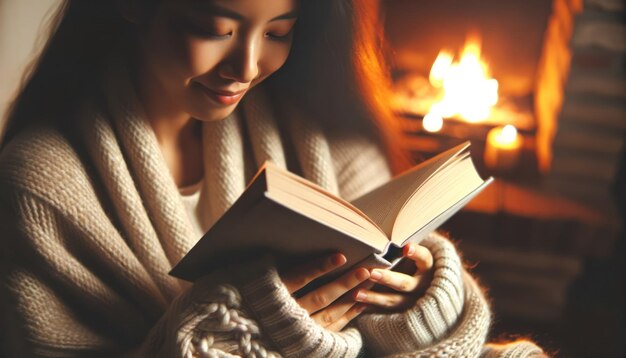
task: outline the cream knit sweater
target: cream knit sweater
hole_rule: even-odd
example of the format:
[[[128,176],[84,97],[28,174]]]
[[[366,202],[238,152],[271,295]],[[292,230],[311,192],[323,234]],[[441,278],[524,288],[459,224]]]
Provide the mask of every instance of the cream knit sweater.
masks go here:
[[[152,131],[136,101],[123,70],[113,72],[106,87],[107,98],[85,104],[76,121],[81,141],[74,144],[52,126],[41,125],[24,131],[7,146],[0,156],[0,209],[2,213],[2,293],[0,303],[4,352],[10,356],[121,356],[126,355],[176,357],[205,356],[238,356],[353,357],[359,354],[462,357],[490,356],[517,357],[540,355],[542,351],[528,341],[499,347],[484,345],[490,321],[489,307],[474,280],[465,272],[451,242],[435,234],[422,243],[433,252],[435,271],[429,290],[407,312],[394,314],[362,314],[352,326],[337,334],[318,327],[283,287],[270,258],[236,263],[189,286],[167,275],[172,266],[191,248],[197,239]],[[212,224],[235,200],[258,165],[268,159],[293,170],[350,200],[388,179],[390,172],[377,144],[361,133],[324,133],[295,110],[284,110],[282,115],[289,119],[286,131],[279,131],[272,108],[259,90],[249,94],[240,112],[218,123],[203,124],[206,195],[201,202],[209,206],[206,226]]]

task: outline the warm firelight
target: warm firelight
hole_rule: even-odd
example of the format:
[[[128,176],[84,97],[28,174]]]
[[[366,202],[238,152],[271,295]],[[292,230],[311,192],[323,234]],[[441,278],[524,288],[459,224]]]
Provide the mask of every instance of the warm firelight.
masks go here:
[[[515,166],[519,159],[523,142],[522,138],[518,133],[516,128],[512,125],[506,125],[503,127],[497,127],[490,130],[487,137],[487,141],[484,156],[485,163],[488,168],[496,170],[507,170]]]
[[[490,116],[491,108],[498,102],[498,81],[490,77],[486,63],[480,58],[481,50],[481,41],[475,36],[467,39],[459,61],[455,62],[452,53],[441,50],[431,69],[429,80],[432,86],[441,90],[440,98],[431,107],[428,115],[445,118],[456,117],[473,123],[485,120]]]
[[[512,125],[505,125],[500,131],[494,132],[493,139],[494,144],[499,147],[504,148],[511,148],[515,147],[518,140],[518,136],[517,129]]]
[[[441,130],[443,126],[443,119],[442,117],[438,115],[433,113],[428,113],[423,119],[422,123],[423,129],[429,132],[437,132]]]

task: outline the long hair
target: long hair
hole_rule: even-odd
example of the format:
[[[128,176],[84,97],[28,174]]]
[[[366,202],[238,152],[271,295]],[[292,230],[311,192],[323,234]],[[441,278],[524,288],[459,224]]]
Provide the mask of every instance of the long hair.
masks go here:
[[[377,0],[301,0],[301,14],[296,24],[293,46],[286,64],[272,77],[267,80],[271,88],[277,88],[282,92],[275,97],[289,96],[301,106],[316,114],[316,118],[334,128],[348,129],[362,127],[364,123],[373,125],[387,153],[388,158],[394,172],[399,172],[409,166],[410,162],[406,154],[400,146],[402,133],[389,105],[390,93],[390,83],[389,72],[383,60],[383,29]]]
[[[389,91],[389,77],[381,55],[383,33],[376,0],[301,0],[301,12],[294,31],[293,48],[284,66],[266,81],[275,98],[290,100],[316,114],[320,121],[339,127],[348,128],[369,123],[377,132],[394,171],[398,172],[409,165],[407,157],[398,145],[401,132],[388,105]],[[105,60],[110,52],[121,49],[128,50],[132,45],[135,30],[120,14],[113,0],[65,0],[51,21],[48,41],[23,77],[22,85],[7,113],[4,135],[0,140],[0,149],[22,129],[37,121],[52,121],[64,131],[72,131],[72,118],[78,105],[100,87],[97,81],[101,78]],[[144,0],[141,5],[154,8],[159,1]]]
[[[80,1],[64,0],[53,15],[49,24],[49,36],[40,53],[29,65],[22,78],[22,84],[8,110],[0,148],[5,146],[8,141],[24,128],[36,122],[45,121],[52,122],[61,127],[70,127],[70,119],[76,107],[98,87],[95,81],[100,78],[104,60],[107,54],[124,39],[123,33],[127,31],[127,25],[114,7],[115,1]]]

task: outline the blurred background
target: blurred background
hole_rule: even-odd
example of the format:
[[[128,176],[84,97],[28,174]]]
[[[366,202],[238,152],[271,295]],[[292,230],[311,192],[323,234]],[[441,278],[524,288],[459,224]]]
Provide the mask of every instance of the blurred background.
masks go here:
[[[405,147],[417,158],[426,158],[460,142],[471,139],[473,160],[484,175],[493,175],[497,181],[443,227],[457,241],[471,270],[488,289],[495,312],[493,338],[530,337],[557,357],[626,357],[626,295],[624,234],[626,101],[626,32],[624,2],[620,0],[386,0],[384,4],[389,59],[393,67],[394,91],[393,106],[406,131]]]
[[[483,176],[493,175],[497,181],[443,227],[457,241],[469,268],[489,290],[495,314],[492,336],[494,340],[521,337],[532,338],[556,357],[626,357],[626,241],[623,228],[626,178],[625,148],[626,128],[626,35],[625,8],[623,0],[382,0],[388,49],[385,53],[393,70],[393,108],[406,133],[403,145],[416,159],[424,159],[466,140],[472,141],[472,157]],[[60,0],[0,0],[0,113],[4,114],[30,59],[42,43],[48,15]]]

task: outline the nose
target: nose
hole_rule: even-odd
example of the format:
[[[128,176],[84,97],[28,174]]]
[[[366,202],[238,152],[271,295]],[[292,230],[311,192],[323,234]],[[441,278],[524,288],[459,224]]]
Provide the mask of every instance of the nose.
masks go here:
[[[260,51],[259,44],[252,40],[248,40],[235,47],[222,65],[219,72],[220,76],[226,79],[243,83],[249,83],[259,75],[259,68],[258,64]]]

